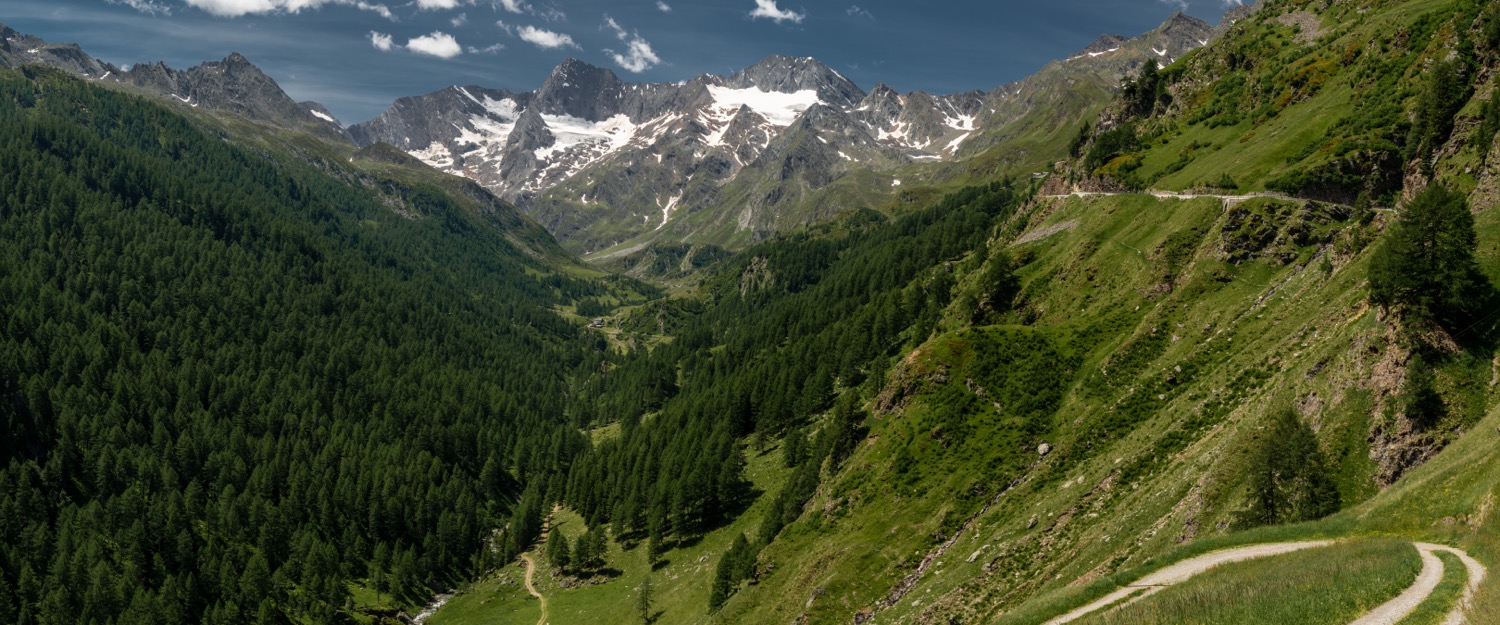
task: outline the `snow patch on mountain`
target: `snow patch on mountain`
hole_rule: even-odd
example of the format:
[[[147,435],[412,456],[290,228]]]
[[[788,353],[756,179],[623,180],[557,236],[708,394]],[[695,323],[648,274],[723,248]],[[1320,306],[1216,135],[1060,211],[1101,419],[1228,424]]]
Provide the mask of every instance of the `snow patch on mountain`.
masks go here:
[[[425,149],[408,151],[410,154],[422,161],[435,168],[446,171],[451,171],[454,164],[453,155],[449,149],[440,142],[434,141]]]
[[[660,223],[655,229],[659,230],[666,226],[672,212],[678,203],[686,193],[680,193],[669,199],[663,208],[662,213],[662,219]]]
[[[535,156],[542,161],[551,160],[555,155],[567,153],[580,146],[587,151],[600,152],[599,157],[611,153],[628,144],[635,134],[637,127],[625,114],[617,114],[598,123],[566,115],[550,115],[542,114],[542,119],[555,138],[553,145],[535,150]]]
[[[715,108],[723,110],[736,111],[742,106],[746,106],[777,126],[789,126],[807,109],[820,102],[816,91],[809,89],[790,93],[770,92],[755,88],[736,89],[709,84],[708,89],[715,102]]]

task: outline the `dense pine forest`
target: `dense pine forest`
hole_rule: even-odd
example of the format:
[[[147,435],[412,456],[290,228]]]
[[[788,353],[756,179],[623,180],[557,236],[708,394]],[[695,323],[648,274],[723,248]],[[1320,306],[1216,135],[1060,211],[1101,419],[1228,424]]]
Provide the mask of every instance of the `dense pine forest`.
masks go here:
[[[551,312],[555,305],[606,292],[599,283],[562,274],[518,252],[491,217],[464,211],[438,188],[405,187],[411,219],[387,209],[389,199],[290,160],[252,153],[146,100],[96,88],[47,69],[0,73],[0,314],[0,535],[0,621],[18,623],[222,623],[333,622],[346,610],[348,579],[368,578],[379,592],[419,599],[531,541],[524,533],[499,534],[523,486],[563,473],[587,441],[563,419],[569,371],[602,347],[600,340]]]

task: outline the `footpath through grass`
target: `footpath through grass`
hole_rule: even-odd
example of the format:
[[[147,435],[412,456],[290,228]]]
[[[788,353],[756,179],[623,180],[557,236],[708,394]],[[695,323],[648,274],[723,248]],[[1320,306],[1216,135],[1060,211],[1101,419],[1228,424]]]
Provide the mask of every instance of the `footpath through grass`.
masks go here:
[[[1434,554],[1442,561],[1444,568],[1443,577],[1431,595],[1407,617],[1400,621],[1399,625],[1438,625],[1454,607],[1468,580],[1467,570],[1458,556],[1447,552],[1439,551]]]
[[[1075,621],[1081,625],[1144,625],[1190,623],[1206,625],[1278,625],[1288,623],[1307,625],[1343,625],[1398,594],[1412,583],[1421,567],[1417,551],[1409,542],[1396,539],[1366,539],[1221,566],[1195,578],[1124,607],[1096,613]]]

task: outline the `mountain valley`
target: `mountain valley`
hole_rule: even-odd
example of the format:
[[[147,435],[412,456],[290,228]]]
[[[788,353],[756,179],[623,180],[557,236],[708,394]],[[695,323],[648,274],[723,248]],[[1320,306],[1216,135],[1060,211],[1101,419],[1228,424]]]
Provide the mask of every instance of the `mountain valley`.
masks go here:
[[[1139,37],[1112,35],[996,89],[942,95],[860,87],[815,58],[775,55],[731,75],[642,84],[570,58],[532,92],[463,85],[397,100],[376,119],[345,126],[317,102],[297,102],[239,53],[183,71],[152,63],[121,68],[0,25],[0,535],[0,623],[349,623],[719,623],[1500,623],[1500,386],[1500,7],[1478,0],[1269,1],[1230,10],[1218,26],[1178,13]]]

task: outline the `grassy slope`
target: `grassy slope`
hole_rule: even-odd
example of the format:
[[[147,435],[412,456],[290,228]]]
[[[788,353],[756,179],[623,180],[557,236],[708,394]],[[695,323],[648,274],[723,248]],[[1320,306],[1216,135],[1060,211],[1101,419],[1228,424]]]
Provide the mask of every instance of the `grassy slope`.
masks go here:
[[[1293,400],[1315,425],[1351,505],[1373,494],[1377,467],[1362,451],[1382,395],[1390,390],[1375,378],[1388,352],[1384,328],[1364,302],[1365,255],[1348,242],[1375,232],[1353,220],[1336,224],[1335,251],[1330,275],[1319,270],[1313,245],[1294,256],[1304,263],[1282,266],[1260,259],[1234,266],[1219,260],[1223,207],[1214,200],[1183,201],[1126,196],[1062,201],[1036,227],[1074,223],[1074,227],[1012,251],[1033,258],[1023,271],[1032,327],[1081,363],[1066,374],[1068,389],[1045,437],[1054,450],[1040,460],[1030,444],[984,433],[995,412],[981,408],[970,418],[975,448],[999,465],[1034,464],[1011,492],[994,497],[1016,472],[983,472],[971,449],[930,444],[932,423],[924,420],[966,392],[960,334],[935,339],[904,369],[914,400],[903,410],[873,419],[870,439],[765,556],[774,572],[729,602],[725,620],[737,622],[786,621],[805,613],[814,622],[842,622],[861,609],[871,608],[987,501],[994,501],[880,618],[886,622],[938,622],[955,615],[965,622],[994,618],[1037,595],[1134,567],[1195,537],[1224,535],[1242,501],[1242,466],[1268,404]],[[1489,399],[1489,389],[1462,386],[1489,364],[1460,356],[1440,369],[1440,385],[1456,410],[1440,430],[1471,430]],[[1299,533],[1337,533],[1356,525],[1343,521]],[[913,469],[929,465],[905,488],[891,488]],[[1229,538],[1251,542],[1276,534],[1261,531]],[[1174,289],[1161,294],[1162,277],[1174,274]],[[909,445],[910,462],[900,458],[902,445]],[[1189,254],[1171,250],[1188,240]],[[1481,235],[1496,240],[1493,226]]]
[[[1462,3],[1454,0],[1409,0],[1333,6],[1302,2],[1278,3],[1241,22],[1228,36],[1174,64],[1191,78],[1175,88],[1176,109],[1143,125],[1151,140],[1137,152],[1141,165],[1136,177],[1152,188],[1176,190],[1215,185],[1227,172],[1243,191],[1260,191],[1279,177],[1324,169],[1342,160],[1361,163],[1354,170],[1368,169],[1372,164],[1358,161],[1389,139],[1405,138],[1405,127],[1432,62],[1446,58],[1454,45],[1455,29],[1448,23]],[[1472,125],[1461,121],[1438,169],[1442,177],[1457,179],[1465,191],[1473,189],[1480,153],[1467,142]],[[1320,29],[1315,40],[1282,20],[1293,11],[1314,11]],[[1477,118],[1481,99],[1488,96],[1489,86],[1481,84],[1460,114],[1460,120]]]

